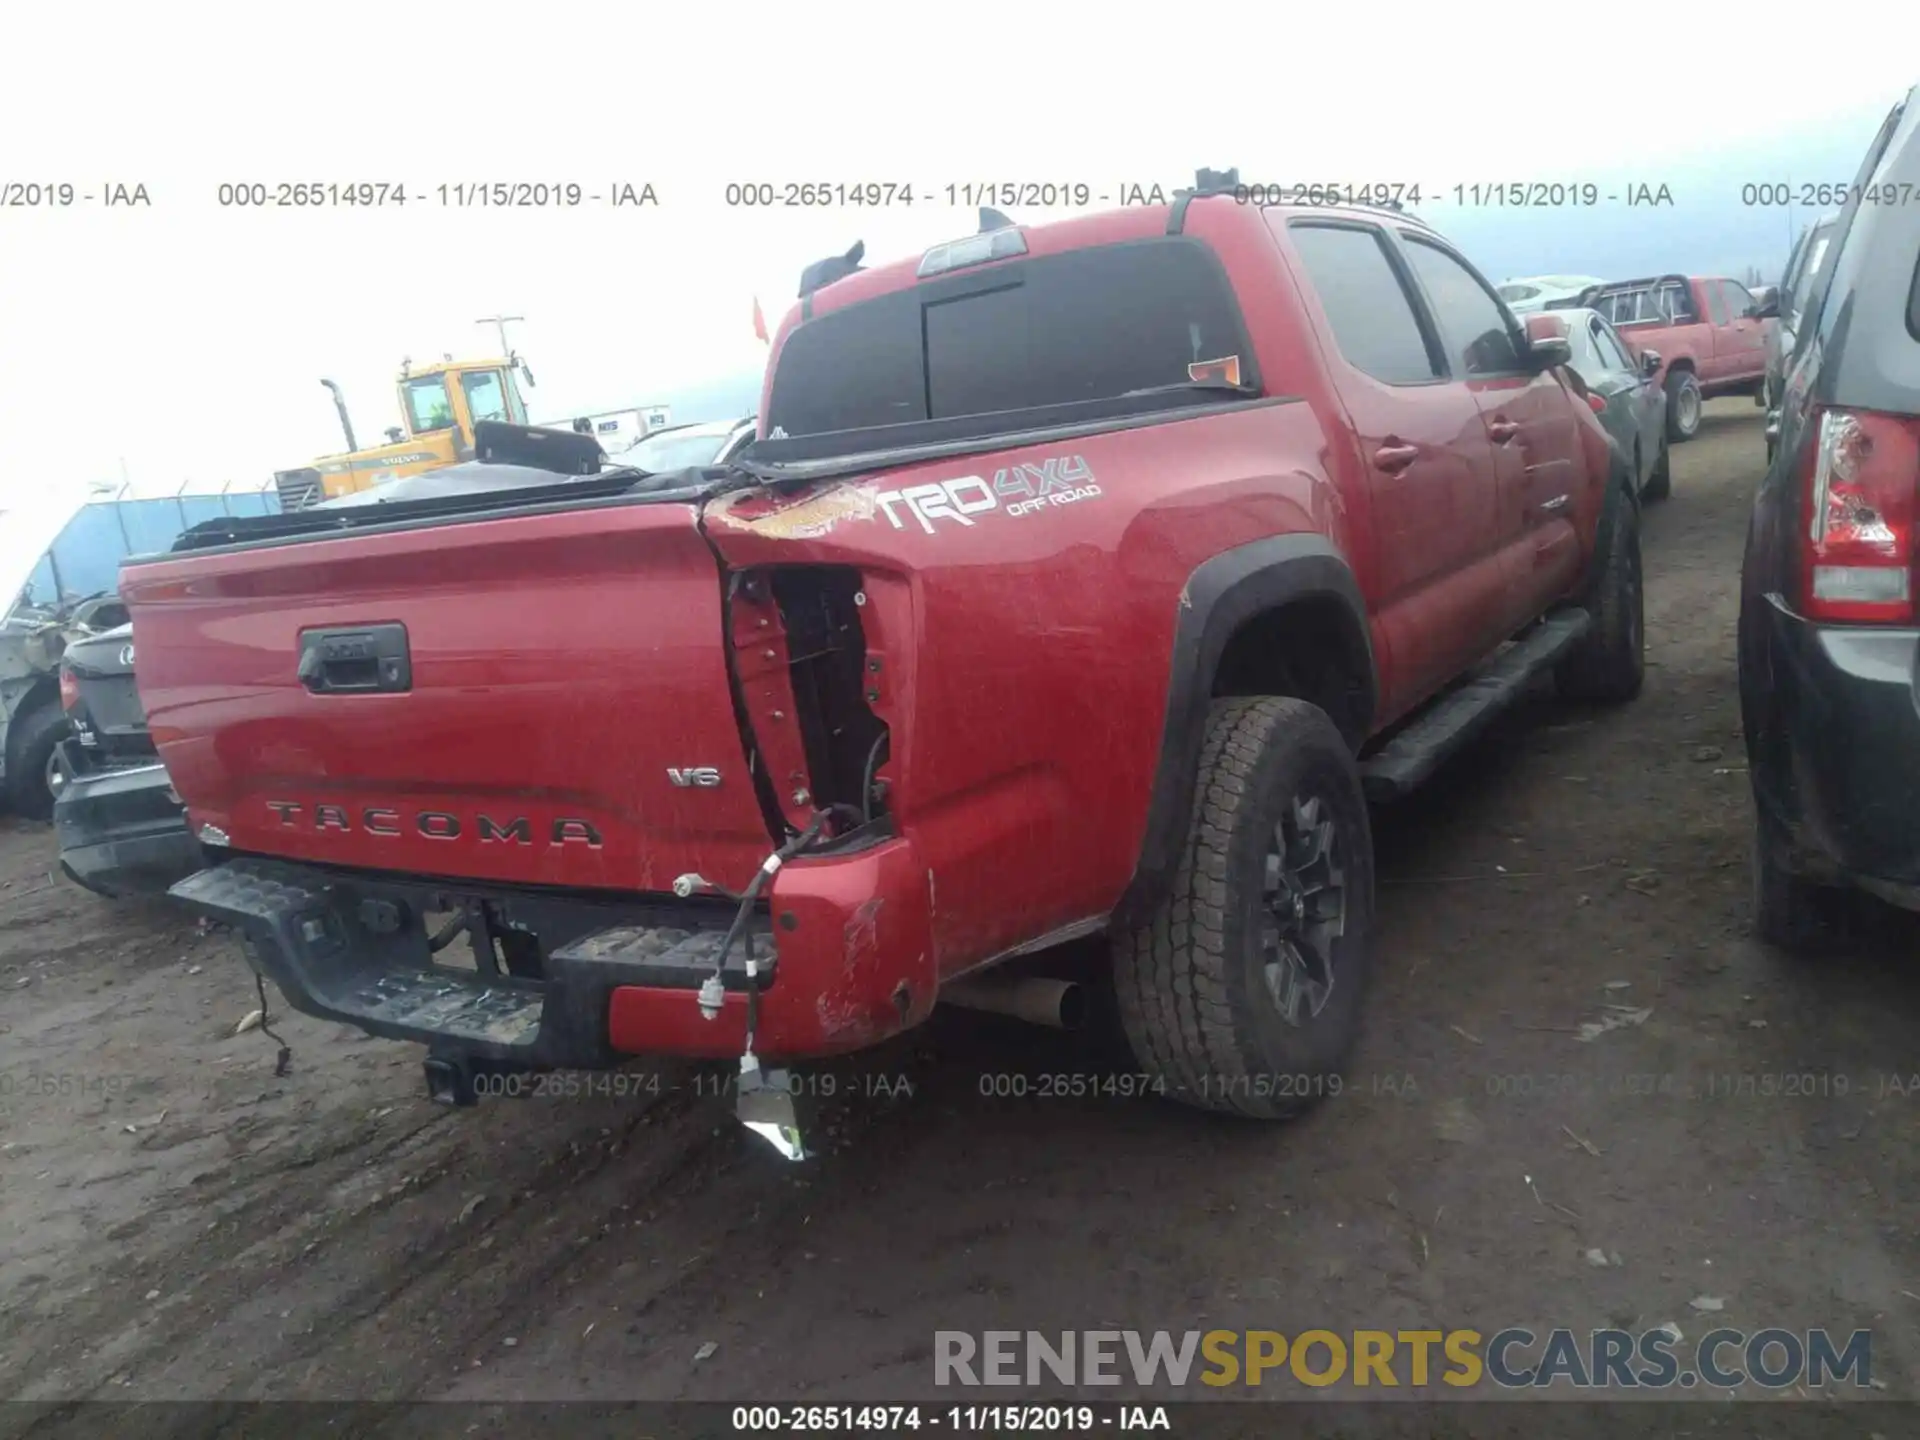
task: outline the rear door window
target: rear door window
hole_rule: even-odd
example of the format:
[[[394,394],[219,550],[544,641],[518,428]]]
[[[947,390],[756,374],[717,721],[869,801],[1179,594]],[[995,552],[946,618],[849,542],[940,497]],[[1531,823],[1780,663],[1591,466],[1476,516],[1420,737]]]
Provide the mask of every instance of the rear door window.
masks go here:
[[[1803,250],[1799,266],[1789,285],[1784,285],[1787,315],[1797,321],[1807,298],[1823,273],[1831,248],[1830,244],[1835,227],[1833,222],[1814,228]]]
[[[1454,255],[1418,236],[1402,231],[1406,255],[1433,309],[1456,365],[1468,376],[1511,374],[1523,369],[1518,344],[1509,326],[1507,314],[1488,287]]]
[[[1582,380],[1592,384],[1605,366],[1604,357],[1595,343],[1592,330],[1589,325],[1574,324],[1569,326],[1567,336],[1572,354],[1571,367]]]
[[[768,412],[769,431],[792,436],[1102,400],[1190,384],[1189,365],[1238,356],[1242,382],[1257,384],[1252,351],[1225,272],[1208,247],[1188,236],[1100,246],[957,274],[823,314],[790,334],[778,362]]]
[[[1386,384],[1415,384],[1438,379],[1443,372],[1436,363],[1409,296],[1387,253],[1383,234],[1371,226],[1295,222],[1286,229],[1324,311],[1342,357],[1357,370]]]
[[[1904,101],[1891,109],[1868,149],[1849,193],[1849,200],[1834,223],[1821,271],[1804,286],[1803,313],[1810,313],[1816,326],[1820,323],[1828,294],[1860,204],[1861,195],[1878,177],[1881,166],[1888,160],[1890,143],[1901,122],[1905,109]],[[1909,299],[1909,327],[1920,337],[1920,268],[1916,268],[1915,288]]]
[[[1605,368],[1611,371],[1627,370],[1631,368],[1624,354],[1604,321],[1596,316],[1590,323],[1590,333],[1593,346]]]

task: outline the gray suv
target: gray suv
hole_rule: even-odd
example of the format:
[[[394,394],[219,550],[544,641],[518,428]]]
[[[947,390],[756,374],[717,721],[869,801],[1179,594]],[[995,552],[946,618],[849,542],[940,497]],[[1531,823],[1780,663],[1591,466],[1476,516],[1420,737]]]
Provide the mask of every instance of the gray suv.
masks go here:
[[[1756,818],[1752,886],[1757,931],[1784,948],[1808,948],[1841,928],[1848,891],[1865,891],[1907,909],[1920,910],[1920,619],[1915,582],[1920,543],[1920,86],[1891,112],[1876,136],[1801,307],[1802,332],[1787,358],[1780,388],[1777,447],[1755,498],[1743,568],[1738,647],[1739,688]]]

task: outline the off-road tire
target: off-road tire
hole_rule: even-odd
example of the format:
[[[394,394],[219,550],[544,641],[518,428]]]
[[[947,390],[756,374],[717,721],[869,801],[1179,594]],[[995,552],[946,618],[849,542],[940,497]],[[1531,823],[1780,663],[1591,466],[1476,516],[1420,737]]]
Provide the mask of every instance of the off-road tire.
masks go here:
[[[1644,591],[1637,508],[1623,496],[1617,496],[1618,513],[1610,526],[1603,521],[1601,541],[1605,548],[1587,607],[1594,621],[1590,630],[1557,665],[1554,678],[1560,694],[1571,700],[1619,704],[1637,697],[1644,681]]]
[[[1667,499],[1671,492],[1671,442],[1663,438],[1659,455],[1654,468],[1649,474],[1640,496],[1644,501],[1655,502]]]
[[[49,770],[58,744],[71,730],[66,714],[55,701],[50,699],[30,704],[16,714],[7,729],[6,801],[15,814],[42,821],[51,817],[55,796],[49,782]]]
[[[1699,432],[1703,401],[1697,375],[1688,370],[1669,370],[1664,383],[1668,401],[1666,415],[1666,432],[1669,443],[1681,443],[1693,438]],[[1690,394],[1690,403],[1683,403],[1682,396]]]
[[[1750,852],[1751,910],[1754,934],[1766,944],[1793,955],[1815,955],[1832,949],[1844,939],[1849,900],[1853,898],[1843,891],[1813,883],[1780,865],[1775,847],[1764,826],[1756,824]]]
[[[1358,1033],[1370,959],[1375,870],[1368,817],[1354,756],[1326,712],[1292,697],[1215,700],[1206,728],[1188,837],[1165,897],[1146,921],[1115,936],[1113,950],[1116,1001],[1124,1031],[1140,1070],[1163,1084],[1166,1096],[1199,1108],[1264,1119],[1290,1119],[1341,1088],[1341,1068]],[[1284,818],[1297,815],[1301,804],[1330,819],[1344,902],[1342,927],[1329,942],[1331,983],[1318,1010],[1290,1024],[1269,985],[1263,940],[1270,843]]]

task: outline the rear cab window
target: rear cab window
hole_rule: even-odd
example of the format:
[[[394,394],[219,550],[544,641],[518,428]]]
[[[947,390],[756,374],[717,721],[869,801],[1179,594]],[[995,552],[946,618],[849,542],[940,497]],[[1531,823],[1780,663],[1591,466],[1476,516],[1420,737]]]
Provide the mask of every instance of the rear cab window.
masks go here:
[[[1237,358],[1241,385],[1258,387],[1252,347],[1225,269],[1209,246],[1194,237],[1176,236],[1101,245],[958,271],[817,315],[790,333],[777,362],[766,417],[769,436],[786,438],[1139,397],[1143,409],[1205,401],[1205,392],[1193,390],[1192,364]]]
[[[1631,283],[1599,293],[1593,300],[1592,307],[1613,325],[1648,324],[1667,325],[1693,323],[1699,318],[1688,286],[1679,279]]]

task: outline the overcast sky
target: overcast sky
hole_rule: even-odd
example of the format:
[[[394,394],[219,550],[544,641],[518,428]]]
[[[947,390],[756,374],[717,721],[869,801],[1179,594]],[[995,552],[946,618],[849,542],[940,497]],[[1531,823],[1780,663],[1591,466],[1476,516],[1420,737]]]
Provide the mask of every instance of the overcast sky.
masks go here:
[[[21,7],[6,20],[8,70],[0,90],[0,181],[145,184],[150,208],[0,209],[0,496],[130,474],[144,492],[186,481],[251,485],[342,445],[322,375],[342,383],[363,444],[399,420],[392,384],[399,361],[495,349],[479,315],[522,314],[513,341],[534,365],[534,419],[655,401],[759,363],[750,317],[755,294],[777,326],[804,264],[865,239],[870,261],[894,258],[973,229],[971,208],[743,211],[724,204],[728,181],[909,182],[920,195],[969,181],[1186,182],[1196,165],[1238,165],[1247,175],[1456,183],[1626,175],[1657,183],[1676,164],[1695,169],[1719,150],[1870,122],[1920,76],[1920,9],[1824,3],[1819,28],[1849,41],[1830,66],[1795,63],[1764,7],[1703,4],[1640,15],[1531,6],[1457,8],[1211,6],[842,6],[382,5],[331,3],[290,7],[145,6]],[[498,180],[577,182],[588,192],[652,183],[659,206],[506,212],[439,206],[439,184]],[[389,210],[234,210],[217,203],[222,181],[402,182],[420,200]],[[1638,28],[1657,64],[1621,63]]]

